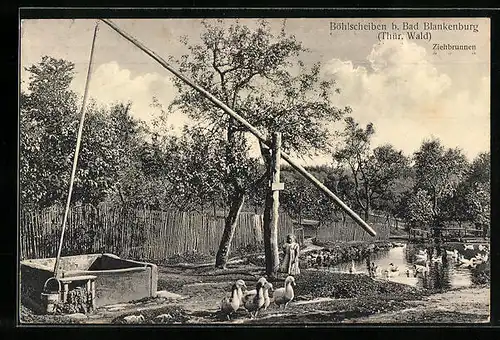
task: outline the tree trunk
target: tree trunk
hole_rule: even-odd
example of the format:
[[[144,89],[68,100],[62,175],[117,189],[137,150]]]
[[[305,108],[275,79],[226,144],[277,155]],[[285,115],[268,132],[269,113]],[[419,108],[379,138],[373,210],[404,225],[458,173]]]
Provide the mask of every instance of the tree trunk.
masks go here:
[[[274,277],[274,264],[272,260],[273,256],[272,251],[273,246],[271,241],[272,225],[271,219],[272,219],[273,193],[269,187],[266,194],[263,221],[263,236],[265,256],[266,270],[266,274],[271,277]]]
[[[237,174],[233,172],[229,168],[228,176],[234,185],[233,192],[228,214],[225,220],[224,230],[216,257],[215,267],[218,268],[225,269],[228,260],[230,248],[236,227],[238,218],[244,203],[245,197],[245,190],[239,186]],[[235,150],[237,137],[234,128],[235,120],[231,117],[227,130],[227,142],[226,151],[225,149],[227,161],[230,165],[238,161],[235,156]]]
[[[370,207],[371,201],[370,203],[369,197],[366,201],[366,206],[364,210],[364,216],[365,222],[369,222],[370,211]]]
[[[215,267],[218,268],[225,269],[228,260],[230,248],[231,243],[233,238],[237,223],[238,217],[243,206],[245,198],[244,191],[238,191],[234,196],[233,200],[232,200],[228,215],[225,220],[225,224],[223,233],[217,254],[216,255],[216,260]]]

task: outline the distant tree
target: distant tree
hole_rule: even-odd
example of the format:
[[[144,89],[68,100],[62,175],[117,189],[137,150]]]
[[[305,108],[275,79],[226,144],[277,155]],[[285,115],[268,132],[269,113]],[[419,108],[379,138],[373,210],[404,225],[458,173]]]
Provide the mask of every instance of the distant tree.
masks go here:
[[[396,150],[391,144],[387,144],[374,148],[368,159],[364,173],[365,181],[368,185],[368,190],[366,202],[375,207],[388,213],[394,213],[394,207],[399,199],[402,188],[410,172],[410,160],[403,154],[401,150]]]
[[[293,170],[283,171],[283,181],[285,184],[285,190],[281,192],[280,201],[280,206],[291,216],[298,220],[305,218],[317,220],[321,223],[339,218],[339,213],[343,212],[322,192],[318,190],[309,182]],[[345,196],[338,191],[340,182],[334,169],[330,166],[317,166],[315,167],[306,167],[306,170],[312,174],[346,202]]]
[[[450,207],[450,219],[461,221],[468,221],[480,228],[487,228],[490,224],[491,200],[491,182],[490,177],[491,170],[490,153],[480,153],[473,161],[468,170],[463,180],[458,186],[454,200],[448,203]]]
[[[208,135],[203,128],[195,127],[184,127],[184,133],[179,137],[172,135],[167,135],[160,138],[154,138],[152,142],[143,146],[140,158],[142,163],[142,170],[147,181],[154,183],[153,187],[148,186],[146,190],[147,194],[141,197],[145,205],[161,209],[172,208],[183,211],[203,211],[209,208],[216,209],[225,205],[229,194],[227,190],[227,165],[224,151],[226,142],[222,135]],[[251,178],[257,173],[258,165],[253,159],[245,158],[243,162],[238,163],[237,171],[243,174],[242,179]]]
[[[421,190],[426,192],[430,200],[432,207],[432,213],[433,219],[431,224],[434,226],[444,220],[447,213],[445,208],[448,206],[443,204],[447,199],[455,197],[457,187],[464,178],[468,167],[467,159],[460,149],[445,149],[438,139],[432,139],[423,142],[419,150],[414,154],[415,182],[415,191]]]
[[[364,128],[360,127],[351,116],[345,119],[345,128],[342,134],[343,140],[341,144],[336,149],[333,155],[333,159],[341,166],[345,166],[350,173],[354,186],[348,189],[353,190],[356,204],[364,213],[365,220],[368,220],[371,211],[374,206],[384,207],[384,202],[387,203],[395,200],[393,189],[397,180],[405,177],[408,172],[409,166],[409,160],[399,151],[395,150],[392,145],[383,145],[371,150],[370,145],[371,138],[375,132],[373,124],[369,124]]]
[[[364,175],[367,163],[370,153],[370,140],[375,131],[372,123],[368,124],[365,128],[360,127],[358,123],[351,117],[346,117],[344,131],[340,134],[344,141],[334,150],[333,159],[340,165],[345,165],[350,172],[354,183],[354,195],[356,200],[356,204],[364,213],[365,220],[367,220],[370,212],[371,205],[368,200],[369,196],[368,193],[369,189],[368,182],[364,181],[365,177]],[[367,199],[363,201],[363,195]]]
[[[429,226],[433,222],[435,217],[432,205],[432,200],[426,191],[418,188],[416,192],[407,191],[402,198],[401,203],[401,213],[404,219],[410,226],[417,227]]]
[[[320,80],[319,63],[308,69],[297,59],[301,53],[308,51],[292,36],[286,35],[284,26],[280,34],[273,34],[268,22],[264,20],[258,21],[255,30],[237,22],[227,26],[223,20],[213,22],[204,21],[200,44],[190,44],[185,38],[183,42],[188,46],[190,53],[177,61],[181,71],[244,117],[270,139],[274,132],[282,132],[283,150],[291,152],[310,154],[326,146],[330,134],[324,123],[338,120],[344,112],[333,106],[329,97],[334,90],[334,83]],[[227,166],[227,184],[229,209],[222,238],[216,257],[216,267],[224,268],[227,261],[231,242],[239,213],[251,188],[256,186],[269,174],[267,172],[256,178],[251,174],[253,182],[244,178],[251,173],[241,170],[249,157],[246,128],[225,114],[199,93],[177,79],[173,79],[179,94],[170,106],[184,112],[192,118],[205,123],[209,131],[219,131],[225,135],[226,143],[224,153]],[[267,148],[261,144],[261,153],[268,170],[270,160]]]
[[[130,114],[133,104],[129,101],[127,104],[119,103],[111,107],[107,118],[113,128],[118,152],[118,163],[117,180],[110,195],[107,199],[113,201],[132,206],[138,205],[148,191],[144,189],[149,185],[147,178],[142,170],[141,156],[146,139],[150,136],[149,130],[145,123],[135,118]]]

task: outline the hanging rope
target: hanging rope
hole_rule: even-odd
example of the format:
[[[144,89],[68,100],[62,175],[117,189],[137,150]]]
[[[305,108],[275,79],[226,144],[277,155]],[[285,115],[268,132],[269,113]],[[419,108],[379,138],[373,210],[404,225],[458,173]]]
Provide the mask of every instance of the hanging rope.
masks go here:
[[[82,104],[81,111],[81,116],[77,138],[76,147],[74,155],[73,166],[70,180],[69,191],[67,199],[66,207],[64,215],[62,229],[58,249],[56,260],[54,268],[54,277],[59,278],[60,273],[59,270],[59,265],[61,253],[64,237],[66,226],[67,219],[70,207],[72,193],[76,170],[77,166],[80,147],[82,135],[85,116],[85,110],[88,93],[88,89],[92,71],[92,66],[96,37],[98,29],[99,22],[96,22],[93,37],[90,54],[90,58],[89,63]]]

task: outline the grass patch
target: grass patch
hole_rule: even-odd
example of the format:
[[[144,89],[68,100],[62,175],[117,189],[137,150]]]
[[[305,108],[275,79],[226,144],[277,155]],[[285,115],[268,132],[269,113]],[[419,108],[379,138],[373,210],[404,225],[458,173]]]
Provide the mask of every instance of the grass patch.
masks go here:
[[[381,282],[372,279],[365,275],[355,274],[334,273],[322,271],[304,270],[296,279],[297,286],[295,288],[296,295],[301,296],[307,296],[311,298],[327,297],[334,298],[345,298],[368,297],[374,296],[378,298],[387,298],[397,300],[405,300],[418,298],[423,295],[422,291],[410,286],[388,281]]]
[[[181,263],[204,263],[208,262],[213,261],[215,255],[207,254],[203,254],[195,252],[188,252],[183,254],[177,254],[169,257],[162,261],[154,261],[159,265],[173,265]]]

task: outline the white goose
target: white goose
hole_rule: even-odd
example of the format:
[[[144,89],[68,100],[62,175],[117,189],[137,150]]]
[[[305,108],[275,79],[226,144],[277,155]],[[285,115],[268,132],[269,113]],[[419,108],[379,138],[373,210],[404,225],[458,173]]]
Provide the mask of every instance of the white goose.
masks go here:
[[[424,267],[420,265],[414,264],[414,276],[415,276],[419,273],[426,275],[429,271],[429,262],[426,262]]]
[[[461,255],[458,260],[459,260],[459,266],[462,267],[475,267],[477,263],[475,262],[477,261],[474,257],[470,259],[466,259],[463,255]]]
[[[352,274],[356,272],[356,269],[354,260],[352,260],[351,265],[349,269],[349,273]]]
[[[243,298],[247,291],[246,289],[247,289],[246,283],[244,282],[245,281],[240,279],[235,282],[235,283],[237,286],[238,291],[238,295],[240,299],[240,302],[242,302]]]
[[[294,297],[294,291],[292,286],[296,286],[295,280],[293,276],[288,276],[285,280],[284,287],[282,288],[275,289],[273,293],[273,300],[275,304],[279,307],[282,305],[286,308],[288,304],[288,303],[292,301]]]
[[[257,290],[256,289],[252,289],[254,290],[245,291],[242,298],[242,302],[244,303],[249,297],[254,295],[257,294]],[[257,282],[258,285],[260,283],[262,287],[267,281],[267,279],[263,277],[261,277]]]
[[[425,250],[419,250],[419,252],[415,254],[415,258],[418,260],[427,260],[428,256],[426,248]]]
[[[225,315],[226,315],[227,319],[230,320],[230,316],[239,309],[241,302],[241,296],[240,296],[238,291],[241,287],[240,284],[242,283],[237,281],[232,287],[231,291],[231,295],[230,297],[226,297],[221,301],[220,308],[221,312]]]
[[[267,290],[267,280],[264,284],[261,282],[257,282],[256,289],[256,295],[247,295],[247,299],[245,300],[244,305],[245,309],[249,312],[251,318],[255,318],[260,310],[264,308],[265,302],[265,290]]]
[[[448,250],[446,251],[446,255],[452,256],[458,253],[458,250],[454,249],[452,250]]]
[[[264,301],[265,301],[263,309],[264,308],[266,310],[270,303],[269,290],[273,292],[273,287],[271,283],[270,283],[263,277],[262,277],[257,281],[257,285],[261,285],[263,288]],[[246,291],[242,299],[242,301],[243,307],[247,301],[257,295],[257,289],[252,289],[254,290]]]
[[[432,260],[433,263],[442,263],[442,257],[437,256],[433,256],[431,260]]]
[[[453,251],[446,250],[446,252],[447,256],[456,257],[458,256],[458,251],[457,249],[453,249]]]
[[[383,271],[383,273],[386,278],[398,276],[400,272],[399,268],[392,263],[390,263],[388,268]]]
[[[398,272],[399,271],[399,267],[394,265],[393,263],[390,263],[389,266],[390,271],[394,273],[394,272]]]
[[[469,244],[464,244],[464,250],[471,249],[469,250],[474,250],[474,246],[473,244],[467,245]]]

